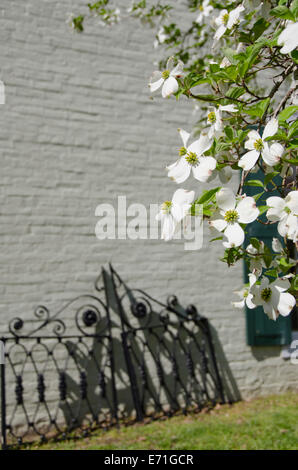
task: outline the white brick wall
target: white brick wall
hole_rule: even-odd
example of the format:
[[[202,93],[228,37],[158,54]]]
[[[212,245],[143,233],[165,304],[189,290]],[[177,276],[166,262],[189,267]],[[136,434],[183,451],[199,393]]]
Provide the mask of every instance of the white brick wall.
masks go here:
[[[124,279],[162,300],[170,293],[176,293],[183,303],[194,303],[202,314],[207,316],[216,330],[234,378],[243,396],[280,391],[298,386],[297,367],[279,358],[280,348],[259,348],[253,351],[246,346],[244,314],[231,308],[232,291],[242,284],[242,265],[229,269],[217,259],[223,254],[221,244],[205,245],[200,252],[184,252],[182,242],[166,244],[158,240],[114,240],[98,241],[94,234],[96,219],[93,212],[99,203],[116,201],[118,195],[127,195],[128,203],[139,202],[147,205],[167,199],[176,188],[166,176],[164,166],[173,162],[180,144],[177,126],[189,129],[194,121],[191,106],[183,99],[178,104],[175,99],[161,100],[159,93],[154,101],[150,101],[147,84],[157,54],[152,47],[154,33],[131,20],[115,28],[102,28],[95,22],[87,27],[84,35],[72,34],[65,23],[68,13],[79,10],[84,1],[33,0],[21,1],[1,0],[0,29],[1,79],[6,85],[6,105],[0,108],[1,185],[0,262],[0,302],[1,306],[0,333],[5,333],[8,320],[17,315],[30,317],[35,306],[40,303],[50,306],[53,310],[76,294],[89,292],[101,266],[111,260]],[[185,187],[200,187],[192,181]]]

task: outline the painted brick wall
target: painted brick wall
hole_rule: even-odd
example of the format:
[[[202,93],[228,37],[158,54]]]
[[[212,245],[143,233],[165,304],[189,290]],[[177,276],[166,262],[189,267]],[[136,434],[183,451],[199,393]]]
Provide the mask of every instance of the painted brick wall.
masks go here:
[[[280,348],[252,349],[246,346],[244,314],[231,308],[232,291],[242,285],[242,269],[240,265],[230,270],[218,260],[222,253],[221,244],[205,245],[200,252],[184,251],[182,242],[164,243],[158,240],[97,240],[94,233],[96,221],[95,208],[100,203],[116,203],[118,195],[126,195],[128,203],[142,203],[147,205],[168,199],[176,188],[166,177],[164,167],[173,161],[180,143],[177,127],[190,129],[195,118],[187,101],[162,100],[159,94],[150,101],[147,84],[157,53],[152,47],[154,32],[131,20],[115,28],[101,27],[94,21],[82,35],[73,34],[64,22],[72,11],[78,11],[85,1],[31,0],[25,1],[1,0],[0,31],[1,78],[6,85],[6,105],[0,108],[1,193],[0,220],[0,334],[5,333],[9,320],[15,316],[31,317],[34,307],[40,303],[47,305],[53,311],[77,294],[89,292],[101,266],[111,261],[125,280],[162,300],[175,292],[183,304],[194,303],[202,314],[208,317],[216,331],[234,378],[243,396],[275,392],[298,387],[297,367],[280,359]],[[193,187],[193,181],[183,187]]]

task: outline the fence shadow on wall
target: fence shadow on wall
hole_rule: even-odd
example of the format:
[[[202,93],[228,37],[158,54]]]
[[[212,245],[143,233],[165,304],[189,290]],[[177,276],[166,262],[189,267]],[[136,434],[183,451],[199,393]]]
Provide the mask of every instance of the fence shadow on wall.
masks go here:
[[[25,322],[19,317],[12,320],[9,325],[9,334],[1,339],[5,344],[5,364],[1,365],[1,418],[2,444],[4,448],[9,444],[20,445],[39,436],[43,441],[50,437],[64,438],[77,435],[86,435],[95,428],[116,425],[120,422],[131,422],[157,418],[163,415],[170,416],[178,412],[199,411],[203,408],[213,406],[217,403],[231,402],[239,399],[239,393],[221,349],[219,362],[215,351],[220,347],[218,340],[214,349],[214,338],[207,319],[201,316],[193,305],[183,308],[175,296],[169,297],[166,304],[154,299],[142,290],[128,288],[111,265],[109,271],[104,269],[95,284],[95,294],[77,297],[52,316],[45,307],[40,307],[35,311],[34,320]]]

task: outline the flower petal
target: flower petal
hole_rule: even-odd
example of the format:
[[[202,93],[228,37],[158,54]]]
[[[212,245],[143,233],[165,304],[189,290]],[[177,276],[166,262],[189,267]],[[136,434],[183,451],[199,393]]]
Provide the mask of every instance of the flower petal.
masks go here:
[[[272,284],[279,292],[283,292],[287,291],[290,287],[290,283],[288,279],[289,278],[282,277],[284,278],[277,278]]]
[[[266,164],[270,166],[273,166],[279,163],[281,157],[284,150],[282,146],[283,145],[278,144],[278,143],[271,145],[271,147],[268,146],[267,142],[264,142],[264,148],[262,151],[262,157]]]
[[[174,233],[175,231],[176,225],[173,218],[171,214],[166,214],[162,222],[162,229],[161,238],[165,240],[166,241],[168,241],[173,238]]]
[[[286,216],[279,221],[277,228],[279,234],[283,237],[287,236],[289,229],[288,221],[288,217]],[[269,210],[267,213],[267,218],[268,216],[268,214]]]
[[[236,209],[239,215],[239,222],[245,224],[253,222],[257,218],[259,214],[259,210],[256,205],[255,199],[252,197],[246,197],[240,201],[237,206]]]
[[[175,192],[172,199],[173,204],[177,204],[181,206],[183,206],[186,204],[191,204],[193,201],[195,196],[195,192],[194,191],[190,191],[180,188],[175,191]]]
[[[189,146],[188,151],[196,153],[198,157],[204,153],[204,152],[210,148],[212,144],[212,140],[209,138],[207,134],[203,133],[202,132],[199,138],[199,139],[195,141]]]
[[[254,141],[260,139],[261,139],[261,137],[259,133],[255,130],[251,130],[248,134],[247,136],[249,140],[253,140]]]
[[[179,184],[185,181],[189,176],[191,171],[191,167],[190,166],[186,161],[184,157],[181,157],[176,163],[175,165],[171,165],[168,172],[168,177],[175,181],[175,182]]]
[[[192,169],[194,177],[199,181],[203,182],[207,182],[208,179],[212,176],[212,172],[216,167],[216,160],[212,157],[203,157],[200,161],[199,165],[197,167],[193,167]]]
[[[224,234],[227,238],[230,246],[241,246],[244,241],[245,235],[243,230],[239,224],[237,223],[233,223],[235,224],[229,224],[226,229],[225,228]]]
[[[219,217],[219,214],[216,218],[216,214],[209,222],[210,227],[212,227],[221,232],[227,227],[227,223],[224,219]]]
[[[150,91],[153,92],[160,88],[164,81],[163,77],[162,79],[161,77],[160,79],[154,82],[150,83],[149,84]]]
[[[174,77],[170,76],[169,78],[164,81],[164,84],[162,90],[162,94],[163,98],[169,97],[172,94],[178,91],[179,87],[177,80]]]
[[[225,211],[235,208],[236,202],[235,196],[233,192],[230,188],[221,188],[216,194],[216,198],[219,208],[224,210]]]
[[[278,45],[283,45],[282,50],[281,48],[280,53],[287,54],[293,50],[298,46],[298,22],[295,23],[289,24],[288,24],[284,30],[279,36],[277,41]]]
[[[185,147],[187,147],[187,143],[190,136],[190,135],[191,134],[186,131],[182,129],[178,129],[179,132],[183,143],[184,148]]]
[[[272,243],[272,250],[277,253],[281,253],[283,251],[283,247],[279,239],[278,239],[274,237],[273,236]]]
[[[170,57],[169,57],[168,61],[167,59],[166,70],[172,71],[171,70],[173,69],[174,65],[174,57],[172,56]]]
[[[267,217],[269,221],[275,222],[279,221],[284,215],[285,201],[281,198],[276,196],[272,196],[266,199],[266,205],[271,208],[267,210]]]
[[[259,152],[255,150],[252,150],[243,155],[238,163],[238,166],[246,171],[247,171],[253,168],[255,165],[259,157]]]
[[[236,106],[232,104],[233,105],[230,105],[220,106],[220,110],[222,111],[233,112],[237,112],[238,110],[237,106]]]
[[[274,118],[272,118],[266,125],[262,136],[262,140],[264,140],[268,137],[275,135],[278,129],[278,120]]]
[[[243,5],[240,5],[234,9],[230,11],[229,16],[228,22],[227,24],[227,28],[230,29],[238,22],[240,15],[241,12],[245,10],[244,9]]]
[[[253,303],[253,296],[252,294],[248,294],[248,296],[246,298],[246,304],[249,309],[253,309],[257,306]]]
[[[294,215],[298,215],[298,191],[292,191],[286,196],[285,201],[286,206],[291,210],[291,211]]]
[[[178,62],[174,69],[170,72],[170,75],[174,77],[181,77],[183,75],[183,71],[184,65],[182,61],[180,60],[178,60]]]
[[[218,40],[222,37],[226,30],[227,29],[225,25],[221,24],[217,30],[214,36],[215,41],[216,40]]]
[[[281,293],[277,307],[279,313],[283,316],[287,316],[290,314],[294,307],[296,303],[294,296],[288,293]]]

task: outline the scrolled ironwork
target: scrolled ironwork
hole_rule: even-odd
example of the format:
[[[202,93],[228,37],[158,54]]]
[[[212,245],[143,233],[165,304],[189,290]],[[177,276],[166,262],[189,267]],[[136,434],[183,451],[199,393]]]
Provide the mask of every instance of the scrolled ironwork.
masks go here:
[[[70,301],[53,314],[43,305],[34,310],[33,319],[17,317],[10,321],[8,326],[10,334],[3,338],[6,345],[6,364],[1,366],[1,411],[2,447],[9,445],[22,446],[24,442],[38,436],[43,441],[54,434],[59,440],[75,434],[86,436],[93,429],[101,426],[106,428],[134,415],[137,420],[163,413],[168,416],[180,410],[185,412],[224,400],[223,390],[219,374],[207,319],[200,316],[193,304],[183,309],[176,296],[170,296],[165,304],[155,299],[140,289],[130,289],[111,266],[110,273],[104,270],[95,283],[95,294],[81,295]],[[12,388],[15,393],[5,393]]]

